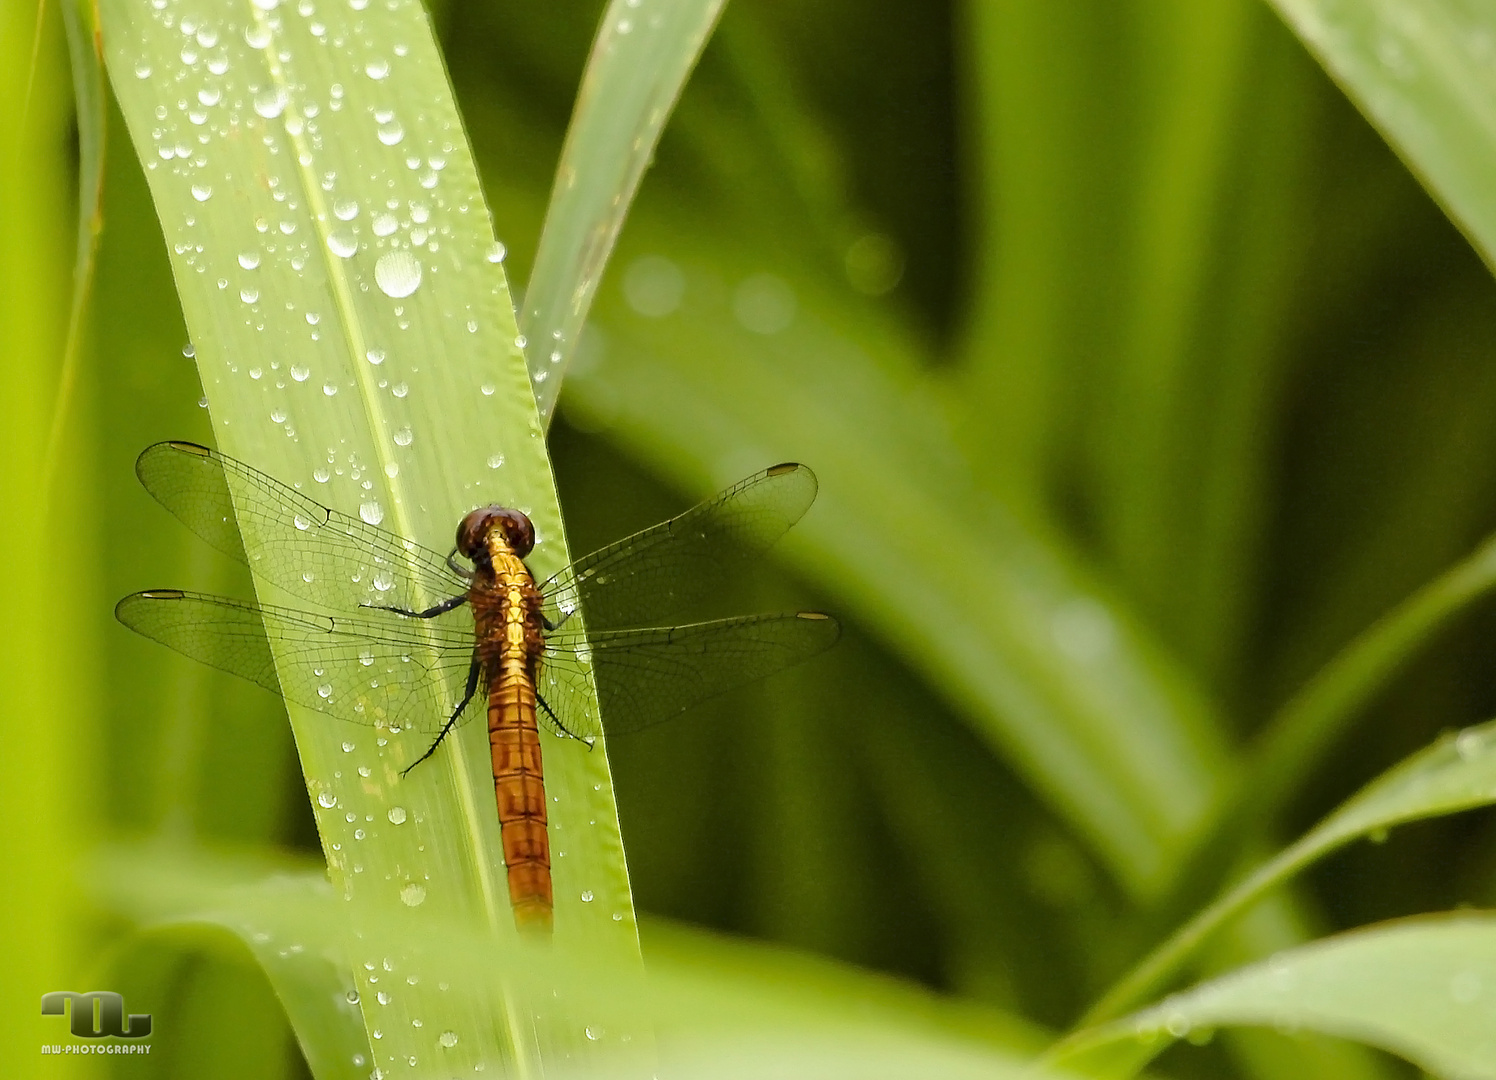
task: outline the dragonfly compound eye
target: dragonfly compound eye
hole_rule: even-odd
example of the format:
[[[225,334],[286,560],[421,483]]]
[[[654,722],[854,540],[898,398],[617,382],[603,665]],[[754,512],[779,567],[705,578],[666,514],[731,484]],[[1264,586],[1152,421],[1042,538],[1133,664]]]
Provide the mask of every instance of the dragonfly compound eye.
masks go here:
[[[463,555],[476,562],[486,562],[489,556],[488,537],[493,530],[499,529],[515,554],[521,557],[528,555],[534,546],[534,528],[528,517],[520,511],[495,505],[474,509],[464,517],[457,530],[456,546]]]

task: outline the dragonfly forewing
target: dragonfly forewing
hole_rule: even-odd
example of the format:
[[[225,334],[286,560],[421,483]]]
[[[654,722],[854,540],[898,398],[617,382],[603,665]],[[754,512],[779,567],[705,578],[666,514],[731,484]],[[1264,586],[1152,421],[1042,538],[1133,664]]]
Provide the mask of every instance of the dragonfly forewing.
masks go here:
[[[149,447],[137,459],[136,472],[142,484],[158,502],[212,546],[247,564],[254,573],[296,595],[333,610],[351,610],[371,604],[418,611],[467,590],[467,582],[449,567],[443,555],[354,516],[330,508],[240,462],[190,442],[162,442]]]
[[[684,609],[692,602],[726,586],[766,552],[804,515],[816,497],[817,482],[813,472],[803,464],[787,463],[763,470],[675,517],[586,555],[541,585],[546,601],[546,616],[553,626],[561,626],[579,606],[589,626],[595,629],[652,624]]]

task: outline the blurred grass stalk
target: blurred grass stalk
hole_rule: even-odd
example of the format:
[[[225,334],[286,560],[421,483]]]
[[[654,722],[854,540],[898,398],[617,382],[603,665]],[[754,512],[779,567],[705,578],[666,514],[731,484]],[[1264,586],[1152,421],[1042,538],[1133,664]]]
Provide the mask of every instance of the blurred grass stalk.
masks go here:
[[[85,975],[87,958],[83,916],[71,880],[73,863],[92,827],[92,778],[100,765],[83,733],[100,701],[94,667],[85,658],[96,643],[83,606],[96,572],[88,560],[88,483],[74,474],[53,490],[46,485],[47,447],[58,394],[58,361],[67,335],[73,240],[69,142],[70,94],[57,7],[21,3],[0,7],[0,175],[0,338],[4,343],[4,378],[0,380],[0,503],[6,522],[0,530],[0,564],[6,568],[6,587],[0,591],[0,618],[11,631],[3,639],[6,749],[0,769],[0,817],[6,824],[6,918],[0,922],[0,952],[7,960],[0,1009],[32,1038],[18,1039],[10,1068],[29,1076],[42,1030],[37,1008],[39,995]],[[67,462],[87,459],[88,435],[80,430],[78,443],[65,449]]]

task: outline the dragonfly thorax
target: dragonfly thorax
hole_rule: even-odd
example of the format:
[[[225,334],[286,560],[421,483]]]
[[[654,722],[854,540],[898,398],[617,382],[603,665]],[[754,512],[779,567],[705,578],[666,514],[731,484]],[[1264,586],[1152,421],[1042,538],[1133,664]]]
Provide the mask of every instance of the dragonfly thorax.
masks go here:
[[[529,518],[518,510],[496,505],[491,505],[473,510],[463,518],[457,529],[456,544],[458,551],[477,565],[487,565],[490,561],[489,536],[497,529],[515,555],[524,558],[533,549],[535,540],[534,528]]]

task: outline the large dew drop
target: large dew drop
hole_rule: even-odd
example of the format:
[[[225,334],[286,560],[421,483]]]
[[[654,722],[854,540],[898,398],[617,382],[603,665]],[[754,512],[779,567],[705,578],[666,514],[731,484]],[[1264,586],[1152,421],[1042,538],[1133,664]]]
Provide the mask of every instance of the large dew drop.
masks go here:
[[[379,288],[389,297],[398,299],[407,297],[414,293],[420,285],[422,274],[421,262],[409,251],[390,251],[381,256],[376,263],[375,276]]]

